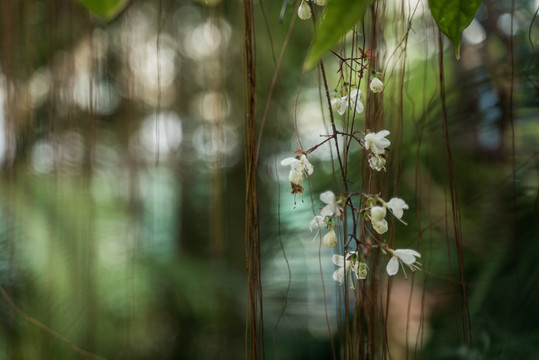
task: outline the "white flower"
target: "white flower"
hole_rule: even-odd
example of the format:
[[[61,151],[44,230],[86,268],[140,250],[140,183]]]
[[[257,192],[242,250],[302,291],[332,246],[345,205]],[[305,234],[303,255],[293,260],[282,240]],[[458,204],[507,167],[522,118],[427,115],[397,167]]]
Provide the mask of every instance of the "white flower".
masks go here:
[[[346,256],[346,262],[344,256],[334,254],[332,257],[332,260],[335,265],[339,267],[333,274],[333,279],[341,284],[344,280],[345,274],[352,270],[357,275],[355,276],[359,279],[363,278],[358,276],[359,271],[360,273],[359,265],[357,257],[357,252],[349,252]],[[360,274],[363,275],[363,273]]]
[[[369,86],[371,91],[374,93],[379,93],[383,91],[384,84],[383,83],[380,79],[376,78],[373,78],[371,81]]]
[[[399,263],[403,263],[409,267],[413,271],[418,270],[421,264],[416,262],[416,258],[422,257],[417,251],[409,249],[399,249],[395,250],[387,249],[393,256],[389,261],[386,268],[388,275],[392,276],[397,274],[399,267]],[[404,272],[404,266],[403,269]]]
[[[316,0],[314,1],[316,5],[321,6],[325,6],[327,4],[327,0]]]
[[[371,223],[375,231],[380,234],[387,232],[388,228],[388,224],[386,220],[385,219],[386,212],[386,208],[381,206],[375,206],[371,208],[371,213],[370,217],[371,219]]]
[[[303,179],[303,174],[305,171],[308,175],[312,175],[314,170],[314,166],[309,162],[306,156],[302,154],[299,159],[292,157],[287,158],[281,161],[281,166],[292,166],[289,175],[289,179],[292,184],[299,185]]]
[[[328,247],[332,248],[336,246],[338,241],[337,236],[332,227],[329,232],[324,236],[323,240],[325,245]]]
[[[338,112],[341,116],[345,113],[347,106],[347,98],[345,97],[339,97],[337,98],[333,98],[331,101],[331,105],[333,110]]]
[[[341,116],[345,113],[348,106],[355,108],[357,113],[361,113],[364,111],[364,107],[361,101],[359,100],[361,95],[361,91],[359,89],[355,89],[350,92],[349,96],[338,97],[331,100],[332,109],[338,112]]]
[[[368,160],[369,164],[369,165],[373,170],[378,171],[385,170],[385,168],[386,160],[382,157],[377,154],[371,153]]]
[[[386,203],[386,205],[390,210],[396,218],[401,219],[403,215],[403,210],[405,209],[409,209],[409,207],[405,202],[405,201],[399,198],[392,198],[391,200]]]
[[[321,215],[322,217],[331,216],[335,216],[339,217],[341,214],[341,210],[337,204],[335,197],[335,194],[331,191],[326,191],[320,195],[320,200],[327,204],[321,211]]]
[[[303,20],[307,20],[307,19],[311,18],[311,10],[308,4],[303,0],[302,1],[299,7],[298,8],[298,17]]]
[[[382,130],[376,133],[368,133],[365,137],[365,148],[371,151],[376,154],[384,154],[386,148],[390,146],[390,141],[384,137],[391,133],[387,130]]]

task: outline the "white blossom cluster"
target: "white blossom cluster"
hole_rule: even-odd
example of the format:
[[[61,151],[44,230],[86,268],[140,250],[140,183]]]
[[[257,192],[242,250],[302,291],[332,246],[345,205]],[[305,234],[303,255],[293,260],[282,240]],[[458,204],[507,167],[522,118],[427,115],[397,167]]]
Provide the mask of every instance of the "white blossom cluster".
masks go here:
[[[309,223],[309,231],[317,230],[313,242],[324,227],[327,231],[323,238],[324,245],[334,249],[340,241],[335,229],[345,215],[343,207],[349,207],[353,211],[359,213],[367,223],[370,222],[373,230],[380,235],[385,234],[388,230],[388,222],[386,216],[388,211],[399,221],[406,224],[402,219],[405,210],[410,208],[402,198],[394,197],[386,202],[377,195],[370,195],[359,193],[352,194],[367,197],[365,208],[359,210],[353,207],[350,198],[351,194],[337,196],[331,191],[326,191],[320,194],[320,201],[325,204]],[[360,242],[356,239],[357,249],[353,251],[348,249],[348,243],[345,244],[345,255],[334,254],[331,261],[338,267],[333,274],[333,279],[342,284],[346,277],[350,276],[349,282],[354,289],[354,282],[366,279],[368,272],[368,266],[365,259],[370,249],[379,248],[383,255],[392,255],[386,266],[386,271],[389,276],[397,275],[400,264],[406,277],[405,266],[413,271],[419,270],[421,265],[417,260],[421,256],[417,251],[410,249],[392,249],[384,242],[379,241],[375,244]],[[374,171],[385,171],[386,159],[386,152],[391,144],[390,140],[386,138],[391,133],[386,129],[375,132],[367,131],[363,139],[355,138],[367,152],[369,167]],[[280,162],[282,166],[290,166],[289,180],[292,188],[291,194],[303,194],[304,190],[302,183],[305,176],[311,176],[314,171],[314,167],[307,158],[307,154],[316,149],[319,145],[306,152],[298,151],[301,155],[286,158]],[[361,90],[356,88],[345,85],[340,94],[331,98],[331,109],[342,116],[350,109],[354,109],[360,115],[364,110],[364,106],[361,100]],[[311,6],[303,0],[298,9],[298,16],[303,19],[309,18],[311,14]],[[376,75],[370,83],[369,88],[374,93],[381,93],[385,87],[383,83]],[[325,0],[313,1],[320,6],[327,4]],[[351,274],[355,274],[355,280]]]

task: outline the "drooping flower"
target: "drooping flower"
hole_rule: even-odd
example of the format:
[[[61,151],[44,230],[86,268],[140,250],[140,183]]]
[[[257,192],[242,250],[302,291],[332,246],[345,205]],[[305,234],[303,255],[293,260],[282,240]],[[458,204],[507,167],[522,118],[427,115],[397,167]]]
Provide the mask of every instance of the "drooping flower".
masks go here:
[[[314,166],[309,162],[306,156],[302,154],[299,159],[292,157],[287,158],[282,160],[281,163],[282,166],[292,166],[289,175],[289,179],[291,183],[296,184],[300,184],[303,179],[304,172],[311,176],[314,170]]]
[[[405,201],[399,198],[392,198],[391,200],[386,203],[386,205],[390,210],[396,218],[401,219],[403,215],[403,210],[405,209],[409,209],[409,207],[405,202]]]
[[[368,160],[370,168],[376,171],[386,170],[385,169],[386,160],[384,158],[377,154],[371,153]]]
[[[332,257],[332,261],[338,268],[333,274],[333,279],[338,282],[342,283],[347,272],[353,271],[358,279],[364,279],[357,274],[360,274],[360,267],[358,259],[357,251],[353,251],[346,254],[346,261],[344,256],[334,254]],[[361,273],[362,277],[363,273]]]
[[[331,101],[332,109],[338,112],[341,116],[345,113],[348,106],[355,109],[358,114],[364,112],[364,104],[360,101],[361,93],[361,89],[355,89],[350,92],[350,94],[346,96],[333,98]]]
[[[325,245],[328,247],[332,248],[336,246],[338,241],[337,235],[336,234],[333,228],[331,228],[329,232],[324,236],[323,240]]]
[[[386,270],[389,276],[392,276],[398,273],[399,263],[407,265],[412,271],[419,270],[420,263],[418,263],[416,258],[420,258],[421,256],[417,251],[409,249],[399,249],[395,250],[387,249],[393,255],[386,266]],[[404,272],[404,266],[403,269]]]
[[[327,0],[314,0],[315,4],[319,6],[325,6],[327,4]]]
[[[321,211],[321,215],[322,217],[331,216],[335,216],[339,217],[341,214],[341,210],[337,203],[335,195],[332,191],[326,191],[320,195],[320,200],[323,202],[327,204]]]
[[[383,91],[384,86],[383,82],[379,79],[375,77],[375,78],[372,79],[369,86],[371,91],[374,93],[379,93]]]
[[[371,223],[375,231],[380,234],[384,234],[388,229],[388,224],[386,220],[385,219],[386,212],[386,208],[381,206],[373,206],[371,209],[370,213]]]
[[[384,138],[391,133],[387,130],[382,130],[376,133],[369,133],[365,135],[364,144],[365,148],[375,154],[379,155],[385,153],[385,148],[389,147],[391,143],[388,139]]]
[[[306,0],[302,0],[302,1],[299,7],[298,8],[298,17],[303,20],[306,20],[311,18],[311,10],[309,6],[305,1]]]

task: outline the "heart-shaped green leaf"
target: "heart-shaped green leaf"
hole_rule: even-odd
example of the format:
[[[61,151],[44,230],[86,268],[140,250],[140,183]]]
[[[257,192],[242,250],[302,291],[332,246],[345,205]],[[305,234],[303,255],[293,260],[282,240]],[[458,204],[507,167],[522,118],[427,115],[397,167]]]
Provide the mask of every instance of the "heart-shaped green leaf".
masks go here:
[[[128,4],[129,0],[76,0],[83,5],[95,15],[103,20],[108,21],[112,19],[118,15]]]
[[[460,57],[460,47],[463,30],[470,25],[482,1],[483,0],[429,0],[429,4],[431,12],[439,28],[453,43],[455,50],[455,54],[458,60]]]
[[[318,27],[317,27],[313,45],[306,61],[306,67],[311,68],[340,40],[342,36],[346,34],[357,22],[361,20],[368,6],[372,0],[332,0],[328,2],[325,16],[320,22]]]

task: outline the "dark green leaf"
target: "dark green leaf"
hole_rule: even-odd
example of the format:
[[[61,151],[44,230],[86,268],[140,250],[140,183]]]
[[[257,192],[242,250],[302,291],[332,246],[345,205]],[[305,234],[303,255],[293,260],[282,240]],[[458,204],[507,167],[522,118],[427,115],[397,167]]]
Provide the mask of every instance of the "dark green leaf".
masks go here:
[[[463,30],[470,25],[480,5],[482,0],[429,0],[429,5],[433,16],[439,28],[453,43],[457,59],[460,59],[460,44]]]
[[[306,62],[306,67],[310,68],[316,64],[320,58],[328,52],[357,22],[361,20],[368,6],[372,0],[330,0],[327,6],[327,10],[325,16],[319,24],[317,28],[313,45]]]
[[[95,15],[102,19],[106,21],[110,20],[117,16],[128,4],[129,0],[76,0],[83,5]]]

